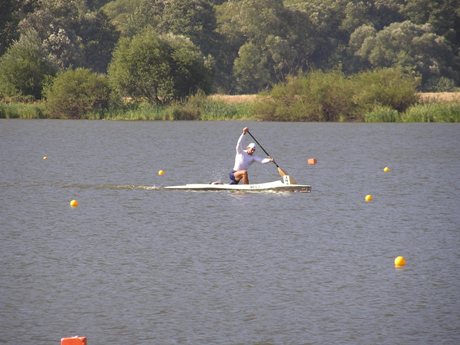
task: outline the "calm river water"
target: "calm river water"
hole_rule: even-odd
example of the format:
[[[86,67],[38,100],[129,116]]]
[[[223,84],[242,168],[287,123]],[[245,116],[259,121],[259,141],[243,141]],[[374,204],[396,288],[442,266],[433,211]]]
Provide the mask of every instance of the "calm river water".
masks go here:
[[[455,124],[344,124],[215,122],[140,122],[0,120],[0,343],[10,345],[29,344],[59,344],[61,337],[86,335],[89,345],[124,344],[146,345],[198,344],[460,344],[460,126]],[[151,186],[206,182],[226,177],[233,164],[235,144],[243,126],[247,126],[278,163],[301,183],[312,184],[312,193],[273,193],[187,192],[156,189]],[[253,183],[279,179],[274,165],[254,164],[249,175]],[[394,269],[393,260],[400,254],[408,261],[404,269]],[[317,157],[317,166],[305,164],[308,158]],[[79,200],[79,208],[68,206],[71,199]],[[364,203],[365,194],[373,194],[372,203]],[[393,170],[383,173],[385,165]]]

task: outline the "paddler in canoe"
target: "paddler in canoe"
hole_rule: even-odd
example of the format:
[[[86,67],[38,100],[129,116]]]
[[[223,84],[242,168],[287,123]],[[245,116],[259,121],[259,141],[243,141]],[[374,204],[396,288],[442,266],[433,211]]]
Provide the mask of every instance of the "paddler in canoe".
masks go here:
[[[245,148],[243,145],[243,141],[244,135],[249,132],[249,127],[244,127],[242,133],[238,140],[236,147],[236,153],[234,167],[229,176],[231,181],[230,184],[238,184],[242,180],[242,184],[249,184],[248,169],[251,164],[255,161],[259,162],[263,164],[273,162],[273,158],[269,156],[265,158],[260,157],[254,154],[256,149],[255,144],[251,142]]]

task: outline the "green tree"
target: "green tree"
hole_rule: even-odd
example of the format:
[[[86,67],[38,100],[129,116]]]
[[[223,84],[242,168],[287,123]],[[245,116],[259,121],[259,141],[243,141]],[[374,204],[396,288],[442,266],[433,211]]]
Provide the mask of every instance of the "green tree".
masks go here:
[[[99,9],[107,3],[111,1],[112,0],[86,0],[87,6],[92,10],[97,10]]]
[[[36,99],[41,98],[42,92],[42,85],[45,80],[56,73],[57,67],[52,64],[40,43],[37,33],[33,30],[22,35],[19,41],[15,42],[0,59],[0,96],[4,97],[25,96],[31,96]]]
[[[2,0],[0,3],[0,55],[2,55],[6,50],[13,42],[15,40],[19,39],[19,33],[17,29],[18,24],[26,15],[34,10],[38,0]]]
[[[171,58],[172,74],[174,82],[174,99],[180,98],[182,99],[187,96],[192,95],[200,90],[206,93],[210,92],[212,81],[212,65],[203,55],[197,46],[190,40],[183,36],[168,34],[163,36],[171,50]]]
[[[369,69],[373,66],[371,64],[364,55],[359,53],[360,50],[363,45],[364,41],[370,37],[375,37],[377,30],[371,25],[364,24],[356,29],[350,36],[350,37],[347,49],[347,61],[346,65],[344,69],[350,73],[356,73],[365,70]]]
[[[411,71],[418,74],[422,77],[422,84],[427,84],[433,79],[438,79],[442,77],[451,78],[458,80],[458,72],[453,68],[455,56],[450,46],[446,41],[444,37],[439,36],[432,32],[430,25],[417,25],[407,21],[400,23],[394,23],[380,31],[376,32],[368,28],[358,28],[359,32],[352,36],[350,47],[358,58],[362,59],[370,64],[372,68],[398,66],[407,71]]]
[[[182,35],[189,38],[195,45],[199,47],[203,54],[206,55],[215,53],[218,37],[215,32],[216,24],[216,20],[214,8],[212,4],[209,0],[190,0],[186,1],[180,0],[171,0],[164,3],[163,11],[160,15],[161,19],[159,27],[161,33],[172,33],[176,35]]]
[[[215,56],[216,60],[216,64],[220,67],[216,70],[215,79],[215,86],[218,91],[224,93],[230,93],[235,92],[233,70],[234,62],[238,55],[240,47],[246,42],[246,38],[242,33],[240,29],[239,23],[236,19],[240,12],[238,2],[224,2],[220,5],[215,7],[217,24],[216,30],[221,38],[218,52]]]
[[[340,63],[344,45],[347,40],[347,35],[346,28],[342,27],[342,23],[345,17],[345,8],[348,1],[336,0],[292,0],[287,1],[289,8],[294,8],[303,12],[307,16],[312,28],[315,45],[315,49],[312,55],[312,64],[314,68],[329,69],[337,67]]]
[[[34,29],[38,34],[43,46],[54,62],[62,68],[85,66],[97,71],[105,72],[107,66],[110,60],[112,51],[118,38],[118,34],[103,13],[89,11],[84,0],[40,0],[36,10],[28,15],[18,26],[21,33]]]
[[[67,118],[78,119],[90,112],[100,112],[108,108],[110,97],[110,89],[106,75],[96,73],[84,68],[78,68],[74,70],[69,70],[62,72],[45,88],[46,104],[46,110],[52,117],[59,118]]]
[[[155,30],[158,33],[163,35],[172,34],[187,37],[196,45],[207,58],[207,64],[212,67],[221,46],[221,40],[219,34],[215,31],[216,21],[214,6],[211,0],[191,0],[187,1],[179,0],[138,0],[126,2],[126,0],[116,0],[104,6],[104,11],[109,15],[125,37],[132,37],[143,32],[148,28]],[[220,69],[216,72],[220,73]]]
[[[232,64],[235,83],[235,90],[242,92],[254,92],[257,88],[261,89],[283,80],[288,76],[309,68],[311,56],[314,50],[314,41],[308,17],[302,12],[285,8],[281,0],[242,0],[238,2],[228,2],[218,7],[218,29],[227,43],[228,55],[234,57],[233,61],[225,61]]]
[[[123,36],[131,36],[143,30],[149,23],[155,26],[154,18],[148,13],[148,9],[140,5],[145,1],[143,0],[114,0],[109,2],[102,7],[102,11],[110,18],[111,22],[122,35]],[[144,17],[150,17],[150,21],[144,20]]]
[[[407,0],[402,7],[401,12],[411,21],[416,24],[422,25],[427,23],[431,25],[434,33],[443,36],[458,47],[460,43],[460,0],[439,0],[435,1],[431,0]]]
[[[239,51],[239,55],[234,64],[234,75],[236,79],[236,91],[243,92],[255,93],[267,87],[271,84],[271,75],[268,64],[267,58],[259,48],[254,44],[249,42],[243,45],[242,45]]]
[[[432,28],[432,32],[445,38],[450,46],[455,55],[454,61],[451,62],[451,68],[454,72],[455,76],[450,76],[432,77],[424,83],[427,88],[434,90],[448,90],[450,85],[455,81],[457,85],[460,84],[460,0],[439,0],[435,1],[427,0],[409,0],[404,2],[401,12],[413,23],[420,25],[430,24]]]
[[[175,99],[179,99],[194,93],[200,89],[206,92],[210,89],[209,80],[209,71],[205,64],[205,60],[199,50],[191,41],[184,37],[172,35],[159,35],[150,28],[141,33],[131,38],[122,38],[115,50],[113,60],[109,68],[109,76],[112,87],[120,96],[143,98],[154,104],[166,103]]]
[[[112,57],[112,53],[120,35],[115,31],[108,18],[103,12],[99,11],[97,12],[88,12],[81,18],[78,32],[78,36],[81,37],[81,48],[83,57],[79,65],[83,67],[89,68],[96,72],[105,73]]]
[[[170,33],[187,37],[206,55],[215,53],[218,37],[214,30],[216,26],[216,20],[213,3],[209,0],[170,0],[166,1],[160,0],[115,0],[104,6],[104,10],[123,34],[130,37],[140,33],[149,27],[161,34],[166,34]]]
[[[404,20],[404,17],[401,13],[401,0],[387,0],[383,1],[379,0],[374,0],[366,1],[361,0],[357,1],[351,1],[341,2],[346,4],[341,11],[342,19],[341,18],[340,28],[344,30],[349,36],[354,30],[362,25],[371,25],[378,30],[380,30],[394,22],[399,22]]]
[[[15,2],[14,0],[5,0],[0,3],[0,56],[4,53],[13,40],[17,34],[15,30],[18,20],[16,16],[14,16]]]

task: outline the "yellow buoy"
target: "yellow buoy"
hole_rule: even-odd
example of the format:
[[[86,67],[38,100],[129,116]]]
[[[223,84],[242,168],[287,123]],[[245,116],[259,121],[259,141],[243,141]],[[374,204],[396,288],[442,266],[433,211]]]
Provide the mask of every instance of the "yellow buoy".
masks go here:
[[[43,160],[47,160],[49,158],[46,156],[47,155],[43,156]]]
[[[398,268],[402,267],[406,265],[406,261],[404,257],[403,256],[399,256],[395,258],[394,263],[395,267]]]
[[[365,202],[371,202],[373,200],[373,196],[369,194],[365,196]]]
[[[392,171],[391,170],[389,167],[385,167],[383,170],[385,173]]]
[[[163,176],[165,173],[163,170],[159,170],[158,173],[159,176]]]
[[[77,207],[78,207],[79,204],[77,200],[71,200],[70,202],[70,206],[74,208]]]

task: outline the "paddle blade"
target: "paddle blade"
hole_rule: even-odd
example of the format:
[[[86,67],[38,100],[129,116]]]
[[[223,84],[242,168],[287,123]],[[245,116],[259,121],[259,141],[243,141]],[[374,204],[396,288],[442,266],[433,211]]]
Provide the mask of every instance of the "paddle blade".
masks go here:
[[[277,167],[278,172],[281,177],[288,176],[289,176],[290,185],[291,184],[297,184],[297,181],[292,176],[288,175],[288,174],[285,170],[278,166]]]
[[[294,177],[290,176],[290,183],[293,184],[297,184],[297,182]]]
[[[278,172],[281,177],[288,175],[288,173],[280,167],[278,166],[277,168]]]

